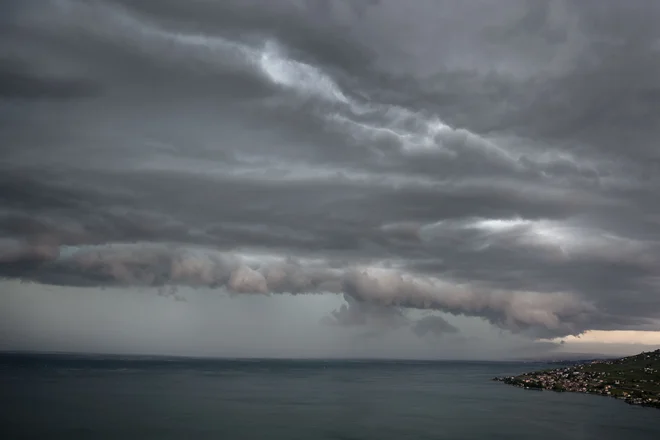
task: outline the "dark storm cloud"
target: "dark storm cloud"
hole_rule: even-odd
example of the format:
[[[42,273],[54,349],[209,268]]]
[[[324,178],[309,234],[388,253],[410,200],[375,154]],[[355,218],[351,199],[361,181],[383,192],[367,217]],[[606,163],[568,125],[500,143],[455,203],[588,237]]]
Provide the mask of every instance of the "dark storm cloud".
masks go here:
[[[422,318],[415,323],[412,330],[419,336],[425,336],[428,334],[439,336],[446,334],[458,333],[458,329],[439,316],[427,316]]]
[[[351,298],[348,308],[341,308],[332,315],[338,323],[344,325],[360,324],[370,316],[383,324],[383,317],[390,323],[397,315],[391,308],[404,308],[442,311],[457,315],[482,317],[493,324],[516,333],[525,332],[542,336],[552,336],[581,333],[603,315],[587,302],[571,294],[545,294],[521,291],[484,290],[477,285],[455,284],[436,278],[410,275],[393,269],[354,266],[315,260],[296,262],[271,256],[217,252],[206,249],[134,244],[75,247],[48,248],[44,251],[43,245],[26,245],[5,252],[3,256],[5,275],[44,283],[83,286],[163,287],[181,285],[195,287],[223,288],[237,294],[292,293],[296,294],[335,293],[343,292]]]
[[[378,328],[383,331],[401,327],[408,324],[408,320],[401,309],[381,306],[374,304],[359,301],[349,295],[343,295],[346,303],[326,317],[323,322],[327,324],[348,327],[369,325]]]
[[[430,315],[417,320],[412,320],[406,316],[405,309],[383,306],[376,304],[356,300],[353,296],[345,294],[344,298],[346,303],[332,312],[321,321],[326,324],[347,327],[365,327],[370,328],[366,336],[372,336],[403,327],[409,327],[411,331],[419,337],[432,336],[436,337],[445,335],[458,333],[459,329],[449,323],[443,317]]]
[[[97,286],[212,287],[238,294],[311,293],[328,292],[345,295],[346,305],[328,316],[336,325],[395,324],[407,308],[479,317],[503,329],[532,336],[561,336],[593,329],[656,329],[660,318],[658,173],[656,89],[660,90],[658,8],[649,1],[646,9],[615,2],[521,1],[317,2],[111,1],[56,0],[13,4],[0,58],[12,61],[0,68],[0,202],[0,276],[47,284]],[[437,316],[407,325],[418,334],[453,332],[452,327]]]
[[[12,59],[0,59],[0,95],[4,98],[41,99],[68,99],[83,98],[98,92],[94,84],[83,79],[57,78],[40,77],[38,73],[32,72],[30,68],[18,60]]]

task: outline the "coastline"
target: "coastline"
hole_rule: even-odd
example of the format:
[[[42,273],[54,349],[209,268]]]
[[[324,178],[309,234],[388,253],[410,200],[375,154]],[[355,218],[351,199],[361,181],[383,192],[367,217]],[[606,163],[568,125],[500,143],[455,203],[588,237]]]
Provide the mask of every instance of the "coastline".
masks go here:
[[[613,360],[597,360],[555,369],[536,371],[521,374],[516,376],[496,377],[492,379],[528,390],[583,393],[615,398],[629,404],[660,409],[660,350]]]

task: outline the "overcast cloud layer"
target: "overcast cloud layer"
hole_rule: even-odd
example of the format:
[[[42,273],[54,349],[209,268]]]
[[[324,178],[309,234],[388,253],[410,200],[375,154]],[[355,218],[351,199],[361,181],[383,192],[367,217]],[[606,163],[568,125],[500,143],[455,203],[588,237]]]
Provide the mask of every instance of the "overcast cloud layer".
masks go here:
[[[347,1],[5,0],[0,5],[0,276],[6,279],[72,287],[155,288],[174,295],[180,287],[208,288],[219,294],[333,294],[346,301],[318,325],[379,328],[407,327],[419,337],[455,335],[461,330],[439,315],[480,318],[502,330],[531,338],[576,335],[588,330],[660,330],[660,146],[660,27],[660,4],[654,0],[607,1]],[[410,309],[437,312],[411,322],[406,315]]]

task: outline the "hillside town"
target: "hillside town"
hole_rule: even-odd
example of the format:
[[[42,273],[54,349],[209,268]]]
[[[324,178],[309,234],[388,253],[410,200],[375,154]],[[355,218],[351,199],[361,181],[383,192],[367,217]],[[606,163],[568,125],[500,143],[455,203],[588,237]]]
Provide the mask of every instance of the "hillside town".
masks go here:
[[[617,398],[630,404],[660,408],[660,349],[616,360],[598,360],[556,369],[525,373],[517,376],[499,377],[493,379],[512,385],[532,390],[546,390],[560,392],[573,392],[595,394]]]

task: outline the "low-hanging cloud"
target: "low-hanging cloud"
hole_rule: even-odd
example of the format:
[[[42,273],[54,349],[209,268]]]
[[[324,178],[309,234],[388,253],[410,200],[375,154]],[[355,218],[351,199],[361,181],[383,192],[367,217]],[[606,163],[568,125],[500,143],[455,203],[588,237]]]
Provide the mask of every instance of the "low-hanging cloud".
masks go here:
[[[458,333],[458,329],[449,323],[443,318],[439,316],[426,316],[415,322],[413,326],[413,332],[419,336],[425,336],[429,334],[437,336],[442,336],[448,334]]]
[[[22,276],[26,279],[47,283],[87,286],[161,286],[221,287],[234,294],[257,294],[288,293],[292,294],[343,293],[352,300],[385,309],[400,308],[441,311],[457,315],[481,317],[502,328],[512,331],[557,336],[581,333],[599,313],[590,304],[573,295],[567,294],[546,295],[530,292],[507,292],[487,291],[476,286],[455,284],[431,277],[416,276],[389,269],[355,266],[333,267],[323,262],[296,262],[280,258],[262,258],[197,249],[146,245],[118,245],[64,249],[61,255],[46,253],[43,259],[32,262],[40,248],[5,254],[5,259],[14,258],[15,262],[28,261],[32,264]],[[363,316],[347,308],[334,313],[337,322],[345,324],[358,323]]]

